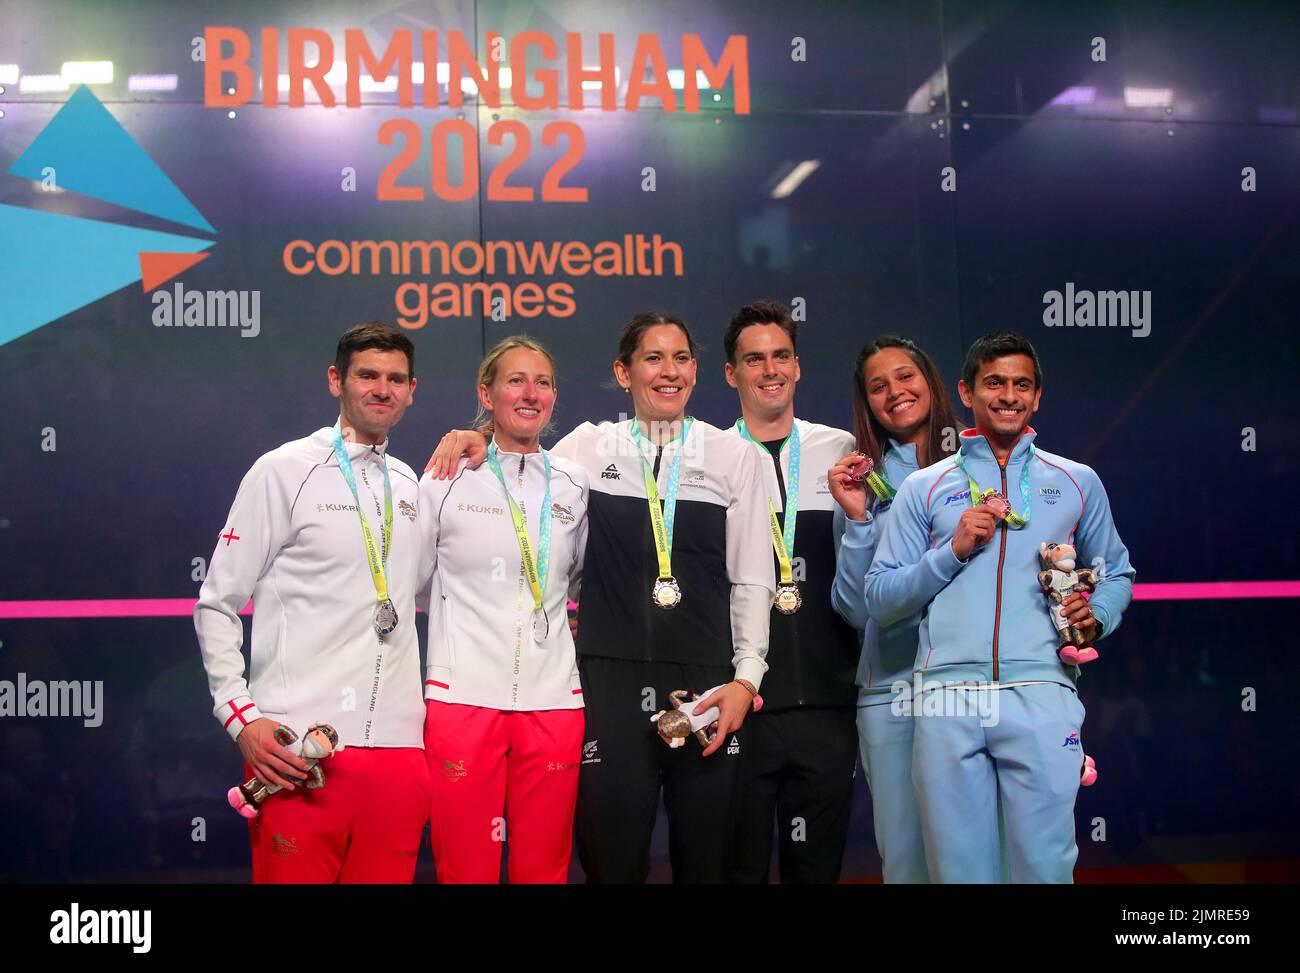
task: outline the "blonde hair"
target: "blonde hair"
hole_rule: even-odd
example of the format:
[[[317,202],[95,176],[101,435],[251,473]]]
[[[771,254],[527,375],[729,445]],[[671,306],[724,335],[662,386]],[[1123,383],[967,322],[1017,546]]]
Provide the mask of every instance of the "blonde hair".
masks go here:
[[[521,334],[507,337],[501,340],[486,353],[479,366],[476,385],[476,391],[479,386],[491,386],[495,380],[499,359],[507,352],[517,349],[526,349],[541,355],[547,359],[552,371],[552,379],[555,380],[555,364],[550,352],[537,340],[527,335]],[[481,402],[473,426],[488,439],[493,434],[494,428],[492,413],[482,407]]]

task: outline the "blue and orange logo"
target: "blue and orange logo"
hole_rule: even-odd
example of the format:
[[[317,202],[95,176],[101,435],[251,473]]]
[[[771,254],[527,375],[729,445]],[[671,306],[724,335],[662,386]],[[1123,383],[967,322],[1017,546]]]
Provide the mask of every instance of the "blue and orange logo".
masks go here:
[[[1063,748],[1078,748],[1080,744],[1079,736],[1077,732],[1071,732],[1065,739],[1062,745]]]
[[[140,279],[146,293],[206,258],[214,241],[0,203],[0,245],[9,282],[0,298],[0,345],[6,344]],[[214,235],[215,229],[86,86],[79,87],[8,171],[12,174],[38,183],[52,178],[57,187]]]

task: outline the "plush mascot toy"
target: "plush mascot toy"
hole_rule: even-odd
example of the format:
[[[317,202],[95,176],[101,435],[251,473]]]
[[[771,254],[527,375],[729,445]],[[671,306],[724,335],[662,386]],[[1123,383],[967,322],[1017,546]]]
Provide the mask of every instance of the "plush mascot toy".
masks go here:
[[[1044,594],[1049,600],[1049,613],[1061,643],[1058,653],[1060,660],[1067,665],[1080,665],[1098,658],[1099,654],[1079,629],[1069,624],[1065,618],[1062,603],[1069,594],[1077,592],[1092,593],[1096,588],[1096,578],[1094,572],[1086,568],[1076,569],[1076,549],[1070,544],[1042,543],[1040,547],[1039,558],[1042,570],[1038,573],[1038,582]]]
[[[306,784],[309,789],[317,789],[325,786],[324,774],[319,762],[333,754],[338,745],[338,737],[334,728],[327,724],[315,724],[310,727],[303,739],[300,756],[307,764],[310,776]],[[268,796],[281,789],[279,785],[262,783],[255,776],[244,784],[231,788],[228,794],[228,804],[242,816],[251,819],[257,817],[261,806]],[[298,740],[297,735],[290,727],[280,724],[273,733],[274,739],[283,746],[289,746]]]
[[[651,718],[661,739],[673,749],[684,745],[687,737],[693,733],[704,748],[710,746],[716,737],[719,709],[715,706],[697,714],[695,705],[721,687],[715,687],[702,695],[686,690],[670,691],[669,698],[672,708],[655,713]],[[753,709],[756,713],[762,706],[762,696],[754,696]]]

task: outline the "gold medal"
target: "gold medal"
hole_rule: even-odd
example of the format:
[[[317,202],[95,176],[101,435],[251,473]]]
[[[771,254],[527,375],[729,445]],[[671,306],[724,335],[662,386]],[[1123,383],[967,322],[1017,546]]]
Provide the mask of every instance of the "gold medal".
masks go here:
[[[652,593],[652,601],[656,607],[665,610],[670,610],[674,608],[681,602],[682,596],[681,588],[672,576],[657,578]]]
[[[778,584],[774,605],[779,612],[786,615],[792,615],[798,611],[802,604],[802,596],[797,584],[793,583]]]

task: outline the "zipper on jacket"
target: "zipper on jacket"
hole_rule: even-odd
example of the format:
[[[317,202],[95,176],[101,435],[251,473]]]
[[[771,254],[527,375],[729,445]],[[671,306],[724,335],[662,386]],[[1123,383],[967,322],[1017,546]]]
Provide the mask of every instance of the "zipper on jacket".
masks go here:
[[[1003,580],[1003,569],[1006,547],[1007,527],[1004,520],[1000,524],[1001,537],[997,579],[992,651],[993,663],[993,681],[997,682],[999,678],[999,638],[1001,603]],[[1006,496],[1007,486],[1007,478],[1006,461],[999,460],[1002,494]]]

